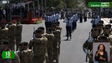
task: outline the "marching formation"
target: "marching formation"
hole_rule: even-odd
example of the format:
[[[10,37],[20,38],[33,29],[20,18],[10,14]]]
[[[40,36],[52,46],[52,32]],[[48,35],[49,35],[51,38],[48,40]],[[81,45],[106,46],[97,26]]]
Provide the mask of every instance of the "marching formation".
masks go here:
[[[83,49],[86,54],[86,62],[88,57],[89,59],[89,63],[94,63],[93,56],[93,41],[95,43],[99,42],[103,42],[110,43],[110,55],[111,57],[110,62],[106,62],[109,60],[104,61],[105,59],[100,58],[101,62],[100,60],[100,63],[112,63],[112,37],[111,39],[112,35],[112,30],[111,32],[112,28],[111,30],[111,24],[104,25],[104,21],[98,19],[100,18],[96,17],[92,20],[93,26],[92,24],[93,29],[92,27],[90,34],[89,32],[89,37],[85,43],[84,42]],[[98,20],[99,20],[99,21],[98,22]]]
[[[21,25],[19,20],[17,20],[17,24],[14,24],[12,20],[11,21],[10,19],[9,24],[7,24],[4,22],[3,21],[0,29],[0,52],[5,51],[14,51],[15,49],[14,45],[15,47],[15,43],[16,45],[15,58],[12,60],[6,59],[2,59],[2,52],[0,55],[0,62],[2,61],[4,63],[20,63],[18,62],[23,63],[51,63],[56,62],[54,63],[59,63],[60,48],[61,40],[61,31],[62,27],[60,26],[60,22],[58,22],[58,20],[52,23],[51,26],[47,27],[46,31],[45,33],[45,29],[44,27],[40,27],[33,32],[33,37],[28,44],[28,42],[21,42],[22,25]],[[47,22],[47,26],[48,24],[50,22]]]
[[[0,56],[0,62],[3,63],[16,63],[20,62],[20,60],[18,54],[15,53],[15,58],[13,60],[5,59],[2,58],[2,52],[5,51],[14,51],[15,49],[15,47],[14,47],[16,43],[16,50],[18,50],[20,42],[21,42],[21,40],[22,36],[21,38],[22,32],[22,25],[19,20],[17,20],[17,24],[13,23],[12,19],[11,21],[10,19],[9,24],[7,24],[4,22],[1,23],[0,32],[0,53],[1,51]]]

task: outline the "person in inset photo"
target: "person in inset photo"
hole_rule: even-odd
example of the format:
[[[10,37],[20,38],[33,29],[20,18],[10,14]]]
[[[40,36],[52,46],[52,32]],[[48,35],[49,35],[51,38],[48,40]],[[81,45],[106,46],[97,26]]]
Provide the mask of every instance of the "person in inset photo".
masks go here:
[[[108,61],[108,55],[105,49],[106,49],[104,45],[102,44],[98,44],[100,45],[96,48],[98,49],[95,55],[95,61],[100,61],[98,62],[103,61]]]

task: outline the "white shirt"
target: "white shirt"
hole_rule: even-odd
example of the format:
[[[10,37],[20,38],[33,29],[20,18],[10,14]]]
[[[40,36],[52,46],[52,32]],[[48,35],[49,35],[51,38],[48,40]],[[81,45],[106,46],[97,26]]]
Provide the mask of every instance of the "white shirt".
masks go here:
[[[70,19],[69,22],[66,18],[65,23],[66,21],[66,26],[71,26],[72,29],[72,21]]]

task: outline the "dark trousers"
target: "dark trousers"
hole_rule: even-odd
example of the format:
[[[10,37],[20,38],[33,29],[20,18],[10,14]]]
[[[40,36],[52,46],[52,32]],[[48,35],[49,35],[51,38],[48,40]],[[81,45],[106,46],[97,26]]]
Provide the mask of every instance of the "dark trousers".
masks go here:
[[[71,24],[73,25],[72,30],[76,29],[77,25],[77,24],[78,23],[74,22]]]
[[[45,25],[47,31],[48,26],[48,22],[45,22]]]
[[[92,28],[95,28],[97,26],[94,24],[92,24]]]
[[[71,38],[71,26],[66,26],[67,38],[68,39],[70,35]]]
[[[84,17],[84,21],[86,22],[87,21],[87,17]]]
[[[82,23],[82,18],[80,18],[80,22]]]

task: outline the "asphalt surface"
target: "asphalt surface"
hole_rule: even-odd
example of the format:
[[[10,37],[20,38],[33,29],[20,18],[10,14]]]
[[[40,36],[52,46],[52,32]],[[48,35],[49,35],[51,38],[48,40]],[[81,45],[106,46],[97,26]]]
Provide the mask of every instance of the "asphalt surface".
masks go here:
[[[86,63],[85,60],[86,59],[86,55],[83,50],[82,46],[84,42],[88,39],[89,33],[92,27],[91,22],[90,24],[91,19],[88,19],[87,22],[79,23],[79,19],[77,23],[77,28],[72,34],[72,39],[67,41],[65,41],[66,37],[65,38],[66,31],[65,27],[65,23],[63,23],[63,20],[59,20],[60,22],[61,27],[62,25],[61,41],[61,51],[60,52],[59,63]],[[31,39],[33,34],[34,28],[34,26],[36,30],[39,26],[46,26],[44,24],[44,20],[43,23],[39,24],[25,24],[23,25],[22,38],[22,43],[24,41],[29,42]]]

